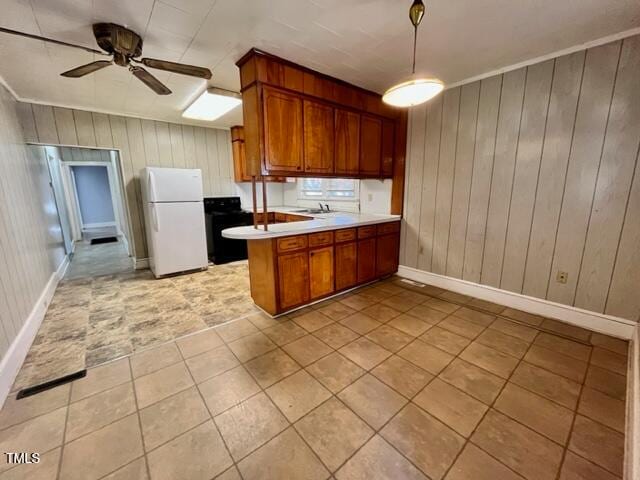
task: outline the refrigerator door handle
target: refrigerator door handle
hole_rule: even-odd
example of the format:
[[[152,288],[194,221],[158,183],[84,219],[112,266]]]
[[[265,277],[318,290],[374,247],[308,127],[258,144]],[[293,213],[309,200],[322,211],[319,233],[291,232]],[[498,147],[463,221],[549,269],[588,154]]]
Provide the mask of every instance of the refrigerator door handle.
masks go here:
[[[154,230],[155,232],[159,232],[159,220],[156,209],[154,203],[150,203],[149,205],[152,211],[153,224]]]
[[[151,201],[155,201],[156,197],[155,190],[154,175],[152,171],[149,171],[148,180],[148,188],[150,195],[150,199]]]

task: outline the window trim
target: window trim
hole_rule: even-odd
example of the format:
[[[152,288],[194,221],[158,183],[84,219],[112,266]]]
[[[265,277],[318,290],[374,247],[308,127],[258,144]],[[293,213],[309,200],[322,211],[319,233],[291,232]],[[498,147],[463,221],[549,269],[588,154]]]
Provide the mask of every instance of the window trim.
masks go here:
[[[359,202],[359,192],[360,182],[356,179],[344,179],[347,180],[352,180],[354,183],[354,189],[353,187],[354,197],[339,197],[326,195],[329,190],[328,185],[332,178],[325,178],[311,177],[321,181],[322,195],[314,196],[305,195],[303,187],[305,178],[298,178],[296,183],[297,197],[300,200],[310,200],[342,202]]]

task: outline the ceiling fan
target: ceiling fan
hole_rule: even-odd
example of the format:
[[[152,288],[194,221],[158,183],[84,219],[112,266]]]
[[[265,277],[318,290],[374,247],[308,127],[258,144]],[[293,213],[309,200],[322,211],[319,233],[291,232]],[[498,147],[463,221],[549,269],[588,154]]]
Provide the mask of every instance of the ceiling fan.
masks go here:
[[[79,78],[114,64],[129,68],[132,74],[159,95],[169,95],[172,91],[139,64],[152,68],[205,79],[210,79],[212,75],[211,71],[207,68],[161,60],[150,58],[141,58],[143,42],[141,37],[135,32],[117,24],[109,23],[97,23],[92,26],[97,44],[103,51],[87,47],[1,27],[0,32],[22,36],[47,42],[81,49],[91,53],[113,57],[108,60],[98,60],[61,73],[62,77]]]

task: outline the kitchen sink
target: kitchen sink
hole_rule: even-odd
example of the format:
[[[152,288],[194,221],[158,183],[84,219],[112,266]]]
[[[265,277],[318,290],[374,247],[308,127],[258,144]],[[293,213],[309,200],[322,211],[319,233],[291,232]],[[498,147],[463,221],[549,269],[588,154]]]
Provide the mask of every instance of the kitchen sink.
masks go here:
[[[328,212],[318,209],[309,209],[311,208],[307,209],[292,210],[291,213],[306,213],[315,214],[324,213],[328,213]]]

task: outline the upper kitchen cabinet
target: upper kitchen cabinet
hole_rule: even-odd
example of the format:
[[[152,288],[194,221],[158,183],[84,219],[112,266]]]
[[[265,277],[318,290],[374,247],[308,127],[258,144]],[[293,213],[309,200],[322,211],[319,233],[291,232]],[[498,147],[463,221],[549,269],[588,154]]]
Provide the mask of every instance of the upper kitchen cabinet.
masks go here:
[[[401,173],[402,168],[395,170],[397,146],[406,144],[406,129],[397,127],[405,122],[407,112],[385,105],[379,95],[253,48],[237,62],[240,72],[244,123],[246,176],[255,175],[370,178],[389,178]]]
[[[231,129],[232,150],[234,167],[234,180],[237,182],[251,182],[251,177],[247,172],[246,152],[244,132],[244,126],[232,126]],[[265,176],[265,181],[270,182],[286,182],[286,177]],[[262,180],[262,176],[257,176],[257,180]]]

